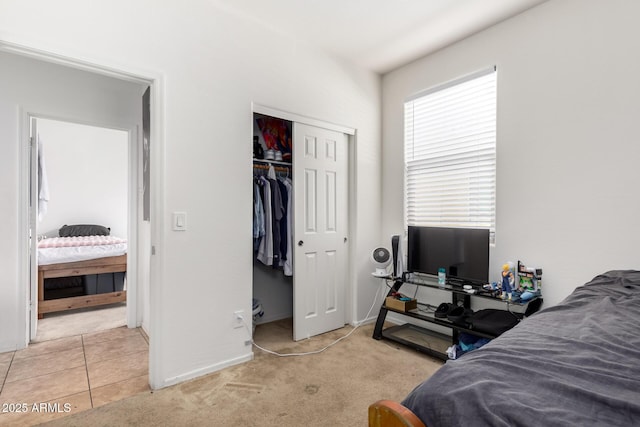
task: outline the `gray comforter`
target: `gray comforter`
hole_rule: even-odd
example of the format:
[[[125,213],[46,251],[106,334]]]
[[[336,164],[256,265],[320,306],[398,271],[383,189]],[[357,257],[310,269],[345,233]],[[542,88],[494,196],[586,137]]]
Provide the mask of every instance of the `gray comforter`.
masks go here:
[[[578,288],[560,304],[540,311],[480,349],[469,353],[456,360],[450,360],[430,378],[412,391],[402,403],[416,414],[429,427],[454,426],[640,426],[640,271],[609,271]]]

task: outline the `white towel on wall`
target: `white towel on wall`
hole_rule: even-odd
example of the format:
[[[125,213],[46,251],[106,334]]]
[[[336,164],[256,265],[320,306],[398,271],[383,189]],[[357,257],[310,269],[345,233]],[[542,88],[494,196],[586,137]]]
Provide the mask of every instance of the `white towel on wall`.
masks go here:
[[[43,144],[38,134],[37,174],[38,172],[38,218],[41,222],[47,212],[49,197],[50,197],[45,163],[43,149]]]

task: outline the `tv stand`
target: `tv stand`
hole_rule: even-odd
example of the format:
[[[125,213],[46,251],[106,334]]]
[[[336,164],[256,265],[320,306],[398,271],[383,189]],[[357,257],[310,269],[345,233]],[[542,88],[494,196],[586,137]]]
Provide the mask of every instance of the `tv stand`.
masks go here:
[[[433,311],[429,312],[422,309],[428,305],[418,301],[418,309],[407,312],[399,311],[382,304],[373,332],[373,339],[387,339],[410,347],[421,352],[445,361],[449,358],[446,352],[448,347],[457,343],[459,333],[464,332],[483,338],[493,339],[497,336],[470,329],[464,326],[457,325],[445,318],[436,318]],[[452,304],[470,308],[471,297],[487,298],[496,301],[502,301],[505,305],[505,309],[510,311],[510,305],[527,306],[526,316],[536,312],[542,303],[542,297],[535,298],[525,303],[513,303],[509,301],[505,301],[491,294],[477,293],[472,294],[465,291],[462,283],[454,285],[450,282],[443,286],[438,286],[437,279],[424,276],[396,278],[387,295],[388,297],[399,291],[404,284],[410,284],[439,290],[450,293],[450,299]],[[405,316],[452,329],[452,335],[443,334],[408,323],[400,325],[384,328],[386,317],[389,311]],[[473,288],[478,291],[477,284]],[[532,304],[533,300],[538,302]]]
[[[447,284],[457,289],[462,289],[465,285],[469,285],[471,286],[475,289],[476,289],[482,286],[478,284],[477,283],[465,280],[453,279],[447,279]]]

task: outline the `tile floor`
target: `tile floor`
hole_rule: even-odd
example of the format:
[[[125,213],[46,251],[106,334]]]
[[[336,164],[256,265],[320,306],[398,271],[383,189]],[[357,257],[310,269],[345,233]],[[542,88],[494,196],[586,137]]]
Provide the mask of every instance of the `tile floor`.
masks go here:
[[[0,425],[32,425],[95,407],[149,390],[148,381],[148,338],[141,329],[121,328],[31,344],[26,349],[0,354]]]

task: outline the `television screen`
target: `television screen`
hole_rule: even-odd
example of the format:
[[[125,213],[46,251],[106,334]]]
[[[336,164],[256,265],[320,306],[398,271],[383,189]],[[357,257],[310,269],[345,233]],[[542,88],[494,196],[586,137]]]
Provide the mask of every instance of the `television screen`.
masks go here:
[[[488,283],[489,273],[489,229],[449,228],[408,226],[408,261],[407,265],[408,271],[433,275],[438,275],[438,268],[445,268],[447,280],[463,282],[472,282],[478,284]]]

